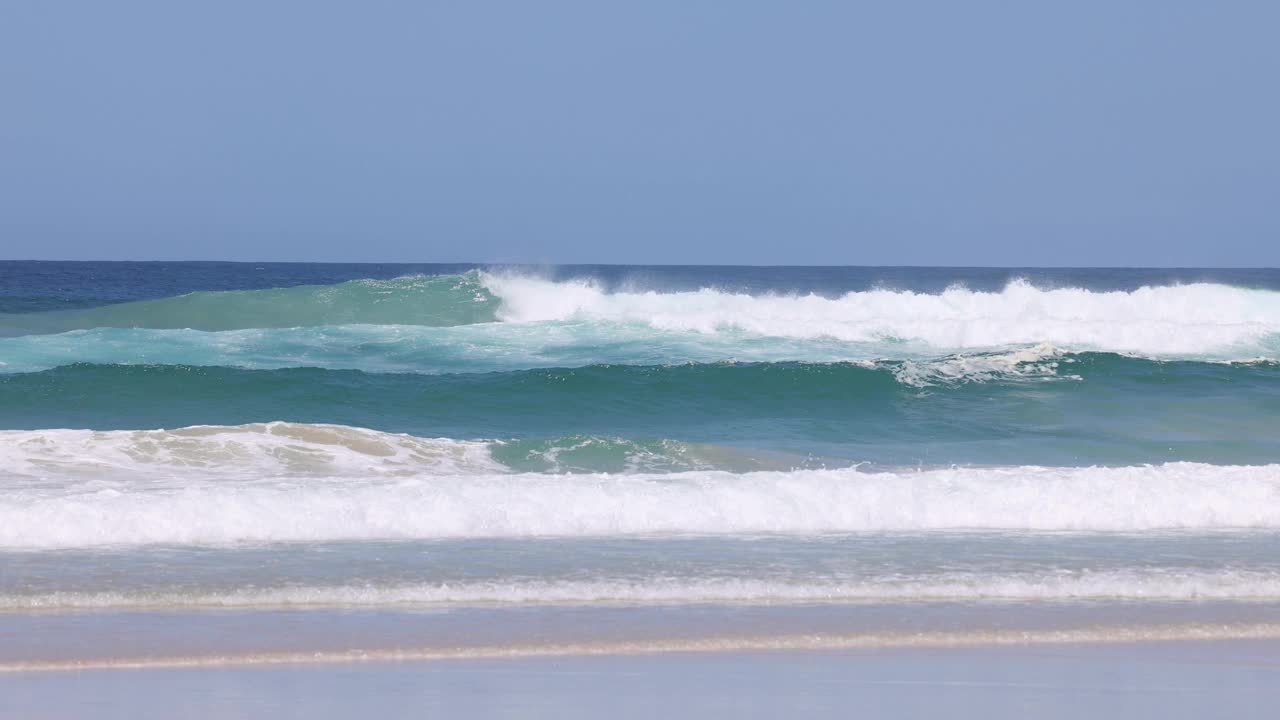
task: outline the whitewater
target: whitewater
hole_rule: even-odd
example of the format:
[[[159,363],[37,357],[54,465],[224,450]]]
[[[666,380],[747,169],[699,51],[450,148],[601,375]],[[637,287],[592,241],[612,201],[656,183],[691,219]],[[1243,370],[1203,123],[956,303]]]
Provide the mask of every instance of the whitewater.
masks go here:
[[[1030,467],[937,470],[891,473],[819,470],[735,474],[711,471],[653,475],[444,475],[379,477],[376,467],[358,477],[252,478],[186,473],[177,478],[111,480],[90,475],[68,484],[8,480],[0,510],[0,547],[75,547],[148,543],[183,544],[374,539],[626,535],[658,533],[735,534],[867,532],[971,529],[1131,532],[1159,529],[1280,529],[1280,466],[1208,466],[1182,463],[1151,467],[1062,469]]]

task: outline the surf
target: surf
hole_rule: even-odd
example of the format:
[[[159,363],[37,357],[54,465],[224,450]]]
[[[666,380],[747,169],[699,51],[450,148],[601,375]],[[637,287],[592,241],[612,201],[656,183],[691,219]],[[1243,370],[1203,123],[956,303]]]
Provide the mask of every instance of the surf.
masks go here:
[[[943,351],[1045,343],[1074,350],[1121,352],[1164,357],[1250,352],[1280,332],[1280,293],[1205,283],[1167,286],[1146,286],[1130,291],[1096,291],[1080,288],[1038,288],[1024,280],[1012,280],[1000,292],[977,291],[956,285],[936,294],[888,289],[851,292],[834,297],[816,294],[758,295],[722,291],[708,287],[693,292],[607,291],[589,279],[556,283],[525,276],[484,273],[483,282],[501,301],[497,316],[506,323],[574,319],[642,322],[658,329],[712,333],[735,331],[776,338],[828,338],[849,342],[917,342]]]
[[[186,545],[354,540],[681,535],[745,535],[992,530],[1022,532],[1144,532],[1154,530],[1280,530],[1280,465],[1230,466],[1191,463],[1119,467],[975,467],[867,472],[856,469],[747,472],[701,471],[654,473],[561,475],[538,473],[344,477],[299,479],[229,472],[212,476],[187,472],[169,481],[92,476],[63,482],[35,482],[19,477],[6,478],[0,498],[0,547],[43,549],[165,544]]]

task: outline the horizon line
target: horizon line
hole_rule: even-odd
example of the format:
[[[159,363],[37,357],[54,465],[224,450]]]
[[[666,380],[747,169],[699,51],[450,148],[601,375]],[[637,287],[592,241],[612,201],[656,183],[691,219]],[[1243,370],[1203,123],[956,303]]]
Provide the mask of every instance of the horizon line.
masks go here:
[[[504,267],[518,266],[535,267],[643,267],[666,268],[785,268],[808,269],[827,268],[892,269],[1024,270],[1280,270],[1280,266],[1158,265],[958,265],[935,264],[796,264],[747,263],[589,262],[481,261],[408,261],[266,260],[163,259],[48,259],[30,258],[12,259],[0,258],[0,263],[53,263],[86,264],[119,263],[178,264],[297,265],[398,265],[479,266]]]

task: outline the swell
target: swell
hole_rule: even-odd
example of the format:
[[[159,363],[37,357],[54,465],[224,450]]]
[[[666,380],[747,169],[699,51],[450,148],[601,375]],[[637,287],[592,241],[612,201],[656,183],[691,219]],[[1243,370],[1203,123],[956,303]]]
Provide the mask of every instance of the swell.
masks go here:
[[[143,479],[65,483],[10,481],[0,499],[0,547],[39,549],[163,544],[174,545],[355,540],[534,537],[596,537],[675,534],[731,535],[960,530],[1115,532],[1178,530],[1280,529],[1280,466],[1222,466],[1190,463],[1147,466],[1066,468],[1032,466],[940,469],[923,471],[863,472],[856,469],[737,473],[714,471],[625,475],[471,474],[309,481],[253,476],[187,477],[162,485]]]
[[[497,301],[479,281],[479,275],[473,272],[459,275],[405,277],[387,280],[361,279],[330,285],[309,285],[270,289],[196,292],[174,297],[115,304],[80,310],[0,315],[0,335],[44,334],[95,328],[191,329],[208,331],[355,324],[395,324],[444,326],[493,321]]]
[[[645,325],[570,321],[519,325],[489,323],[449,327],[362,325],[274,328],[212,332],[183,329],[100,328],[53,334],[0,338],[0,373],[34,372],[77,363],[222,366],[250,369],[278,369],[300,367],[361,370],[367,372],[435,374],[575,367],[599,364],[638,365],[732,362],[862,363],[889,368],[911,366],[899,378],[911,384],[982,380],[1003,376],[1052,374],[1056,361],[1092,353],[1072,351],[1046,343],[950,353],[916,344],[896,342],[846,342],[825,338],[770,338],[732,332],[708,333],[654,330]],[[1269,363],[1264,355],[1200,359],[1204,362]]]
[[[1280,367],[1273,363],[1233,364],[1150,361],[1101,353],[1054,359],[1055,367],[996,376],[984,383],[946,380],[922,388],[899,377],[929,371],[909,362],[883,365],[778,363],[592,367],[431,376],[309,369],[259,370],[188,366],[73,365],[42,372],[0,375],[0,429],[85,428],[101,430],[185,427],[193,421],[225,426],[267,422],[331,423],[426,437],[471,438],[554,438],[574,435],[639,439],[656,437],[888,464],[989,463],[1112,464],[1182,460],[1255,463],[1280,461],[1280,442],[1271,428],[1280,406]]]
[[[640,365],[728,361],[807,361],[828,362],[912,356],[901,344],[846,343],[829,339],[783,340],[729,332],[713,333],[656,330],[642,323],[556,321],[530,324],[484,323],[446,327],[399,325],[356,325],[249,329],[214,332],[183,329],[98,328],[61,333],[0,338],[0,373],[30,372],[81,362],[104,364],[196,364],[261,369],[297,367],[419,373],[486,372],[552,367],[571,367],[605,363]]]
[[[943,353],[1047,343],[1069,350],[1119,352],[1162,358],[1235,359],[1276,355],[1280,338],[1280,292],[1205,283],[1099,292],[1081,288],[1038,288],[1025,281],[1013,281],[998,292],[953,287],[934,293],[884,289],[855,291],[832,297],[818,294],[750,294],[707,287],[694,291],[659,291],[622,287],[610,290],[592,280],[555,281],[523,275],[472,271],[461,275],[351,281],[335,285],[237,291],[207,292],[65,312],[0,315],[0,335],[44,334],[98,328],[192,329],[208,331],[352,325],[453,326],[496,322],[520,328],[550,323],[644,327],[661,339],[670,334],[824,341],[841,343],[905,345],[917,352]]]

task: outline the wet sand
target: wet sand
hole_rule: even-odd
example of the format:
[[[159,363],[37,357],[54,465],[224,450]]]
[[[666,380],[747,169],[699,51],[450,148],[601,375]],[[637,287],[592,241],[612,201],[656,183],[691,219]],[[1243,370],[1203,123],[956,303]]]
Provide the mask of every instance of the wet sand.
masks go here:
[[[1099,718],[1272,718],[1280,705],[1280,640],[1180,641],[1080,643],[807,651],[704,652],[423,661],[327,663],[0,673],[0,717],[36,720],[91,717],[104,719],[227,718],[465,717],[469,718],[826,717]]]

